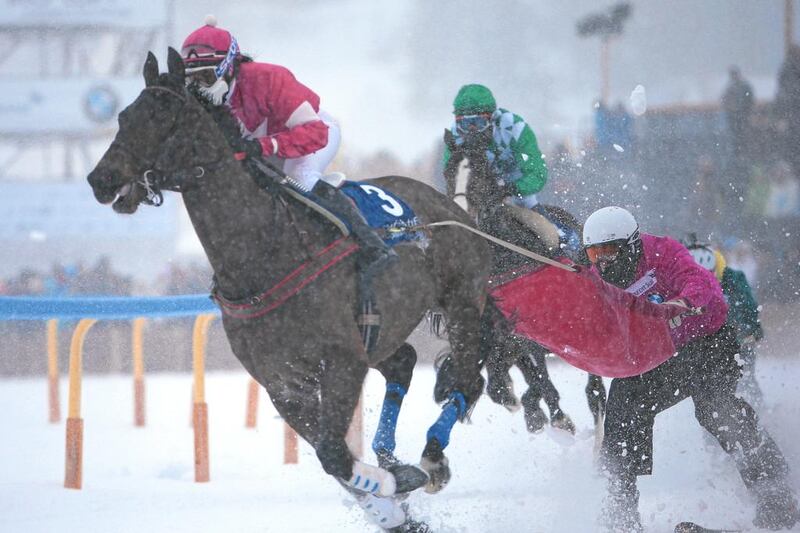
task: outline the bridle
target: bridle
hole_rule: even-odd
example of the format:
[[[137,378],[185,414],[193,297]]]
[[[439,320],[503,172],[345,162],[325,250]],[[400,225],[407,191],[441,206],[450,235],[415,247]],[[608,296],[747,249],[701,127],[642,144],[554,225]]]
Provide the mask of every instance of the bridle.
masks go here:
[[[163,190],[182,193],[200,186],[207,169],[222,163],[223,159],[203,165],[196,165],[183,169],[179,169],[166,174],[157,169],[155,163],[145,162],[144,158],[133,152],[122,144],[118,144],[118,148],[124,151],[137,161],[145,163],[140,166],[147,168],[135,182],[145,190],[146,196],[140,201],[146,205],[159,206],[163,204]],[[181,109],[178,113],[178,117],[165,138],[171,138],[180,125],[183,110],[188,103],[187,96],[167,87],[153,85],[145,87],[142,91],[149,91],[166,93],[181,101]]]

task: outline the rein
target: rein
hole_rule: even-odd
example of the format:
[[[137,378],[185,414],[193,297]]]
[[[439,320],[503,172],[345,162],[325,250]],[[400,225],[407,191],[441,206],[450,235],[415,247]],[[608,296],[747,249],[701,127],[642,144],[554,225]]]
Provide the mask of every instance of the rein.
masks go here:
[[[147,205],[160,206],[163,202],[163,190],[182,193],[200,186],[207,169],[211,169],[222,163],[224,159],[202,165],[198,165],[173,171],[168,175],[157,170],[154,164],[149,163],[143,166],[153,167],[146,169],[136,183],[146,191],[146,197],[141,201]],[[144,91],[164,92],[180,100],[183,106],[187,106],[187,99],[185,95],[167,87],[152,85],[144,88]],[[180,119],[177,119],[167,138],[171,136],[178,127]],[[138,160],[143,161],[141,157],[122,146],[124,150]]]
[[[481,231],[463,223],[453,220],[446,220],[444,221],[435,222],[404,228],[398,228],[389,230],[399,232],[412,231],[416,231],[432,227],[451,226],[460,227],[496,244],[529,258],[558,268],[572,272],[578,272],[577,268],[571,266],[554,260],[508,242]]]

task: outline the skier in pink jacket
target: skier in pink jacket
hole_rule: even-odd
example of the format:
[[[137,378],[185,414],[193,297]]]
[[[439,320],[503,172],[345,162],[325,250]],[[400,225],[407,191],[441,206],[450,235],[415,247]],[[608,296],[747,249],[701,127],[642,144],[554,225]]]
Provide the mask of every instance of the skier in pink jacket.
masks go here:
[[[758,500],[754,525],[771,529],[791,528],[799,519],[797,501],[788,481],[788,465],[774,441],[759,424],[752,406],[734,394],[741,371],[737,358],[740,349],[733,328],[725,324],[728,308],[720,286],[714,275],[696,263],[686,248],[674,239],[640,233],[638,224],[632,214],[623,208],[611,206],[598,210],[588,217],[583,228],[584,248],[593,266],[604,280],[650,301],[675,306],[676,312],[670,323],[672,337],[678,351],[672,358],[642,375],[611,380],[606,409],[605,434],[601,450],[602,466],[610,482],[600,522],[608,531],[632,533],[642,531],[638,507],[637,476],[652,474],[653,428],[656,415],[690,396],[694,401],[696,419],[733,458],[745,484]]]
[[[326,168],[336,155],[340,141],[340,130],[333,118],[320,108],[320,97],[296,79],[290,71],[282,66],[254,61],[242,53],[236,40],[228,31],[217,27],[217,20],[212,16],[207,16],[204,25],[191,33],[184,41],[181,54],[186,68],[187,81],[202,96],[215,105],[227,106],[240,125],[247,157],[256,158],[276,157],[282,161],[284,170],[296,188],[313,196],[324,207],[344,218],[360,248],[358,262],[359,270],[365,272],[393,255],[384,242],[366,222],[350,200],[338,189],[345,181],[342,173],[324,174]]]

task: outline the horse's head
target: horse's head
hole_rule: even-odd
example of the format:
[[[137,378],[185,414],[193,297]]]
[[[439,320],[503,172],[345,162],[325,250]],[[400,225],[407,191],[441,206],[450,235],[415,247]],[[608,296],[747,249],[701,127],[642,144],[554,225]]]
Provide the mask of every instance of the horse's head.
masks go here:
[[[160,74],[157,59],[149,52],[143,70],[145,87],[136,100],[123,110],[118,117],[119,129],[111,145],[87,178],[97,200],[104,204],[112,203],[113,209],[120,213],[134,213],[141,202],[157,205],[161,202],[161,190],[183,191],[205,173],[204,166],[220,160],[224,154],[221,150],[225,143],[219,143],[219,134],[213,126],[213,122],[201,105],[187,90],[185,84],[185,72],[181,56],[170,47],[168,57],[168,73]]]
[[[445,173],[450,195],[464,207],[460,202],[459,198],[463,197],[466,202],[466,210],[474,216],[481,218],[501,205],[507,193],[506,188],[500,185],[492,172],[487,156],[487,144],[479,142],[459,142],[450,130],[446,130],[444,138],[446,144],[451,155]],[[466,160],[466,169],[462,164]]]

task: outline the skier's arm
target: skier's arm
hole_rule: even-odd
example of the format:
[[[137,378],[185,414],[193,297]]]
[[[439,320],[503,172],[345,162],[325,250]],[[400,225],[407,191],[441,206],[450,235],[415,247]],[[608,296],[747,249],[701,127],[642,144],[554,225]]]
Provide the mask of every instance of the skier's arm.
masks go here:
[[[716,291],[721,289],[713,287],[716,281],[712,274],[704,269],[695,262],[691,255],[685,247],[673,239],[668,239],[664,252],[667,262],[667,267],[664,278],[672,287],[673,291],[677,293],[675,299],[680,298],[690,307],[704,307],[710,302]]]

